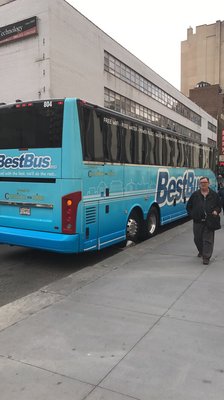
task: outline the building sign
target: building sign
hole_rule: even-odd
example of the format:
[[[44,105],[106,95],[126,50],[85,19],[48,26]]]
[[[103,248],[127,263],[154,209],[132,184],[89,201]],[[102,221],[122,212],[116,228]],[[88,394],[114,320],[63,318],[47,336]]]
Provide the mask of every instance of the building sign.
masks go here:
[[[37,34],[37,20],[36,16],[35,16],[19,22],[18,22],[2,27],[0,27],[0,45],[17,40],[28,37],[29,36]]]

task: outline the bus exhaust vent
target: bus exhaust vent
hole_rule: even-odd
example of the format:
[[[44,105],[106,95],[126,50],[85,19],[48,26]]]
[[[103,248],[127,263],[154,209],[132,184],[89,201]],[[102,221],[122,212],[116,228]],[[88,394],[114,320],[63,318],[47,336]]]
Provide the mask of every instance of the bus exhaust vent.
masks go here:
[[[86,208],[86,225],[93,223],[97,222],[96,221],[96,207],[94,206],[92,207],[90,207]]]

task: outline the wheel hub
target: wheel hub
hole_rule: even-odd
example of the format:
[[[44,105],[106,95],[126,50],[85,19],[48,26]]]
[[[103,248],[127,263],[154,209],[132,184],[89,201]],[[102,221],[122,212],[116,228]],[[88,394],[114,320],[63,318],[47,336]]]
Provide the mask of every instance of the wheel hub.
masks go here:
[[[136,221],[137,220],[131,219],[128,220],[127,229],[127,233],[130,238],[135,237],[137,233],[138,229],[138,225]]]
[[[156,228],[157,220],[156,221],[156,217],[157,216],[154,215],[150,216],[148,223],[148,230],[150,234],[153,234],[155,232]]]

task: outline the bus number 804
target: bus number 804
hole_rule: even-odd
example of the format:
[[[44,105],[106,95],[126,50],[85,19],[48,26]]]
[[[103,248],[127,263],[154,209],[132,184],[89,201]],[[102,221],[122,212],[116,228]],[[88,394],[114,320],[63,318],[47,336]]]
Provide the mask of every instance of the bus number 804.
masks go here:
[[[44,108],[52,107],[52,101],[44,101]]]

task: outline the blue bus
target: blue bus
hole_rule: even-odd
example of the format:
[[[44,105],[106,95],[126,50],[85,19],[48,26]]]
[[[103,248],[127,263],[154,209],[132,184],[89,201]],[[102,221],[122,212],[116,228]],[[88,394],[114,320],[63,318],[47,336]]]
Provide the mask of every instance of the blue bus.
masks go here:
[[[159,227],[186,216],[186,202],[191,194],[198,186],[199,178],[204,175],[209,177],[212,187],[216,188],[216,180],[213,171],[216,161],[215,148],[199,142],[195,142],[170,130],[126,116],[108,109],[97,106],[75,98],[67,98],[41,101],[21,102],[0,106],[0,243],[34,248],[66,253],[76,253],[99,249],[128,240],[136,241],[155,235]]]

